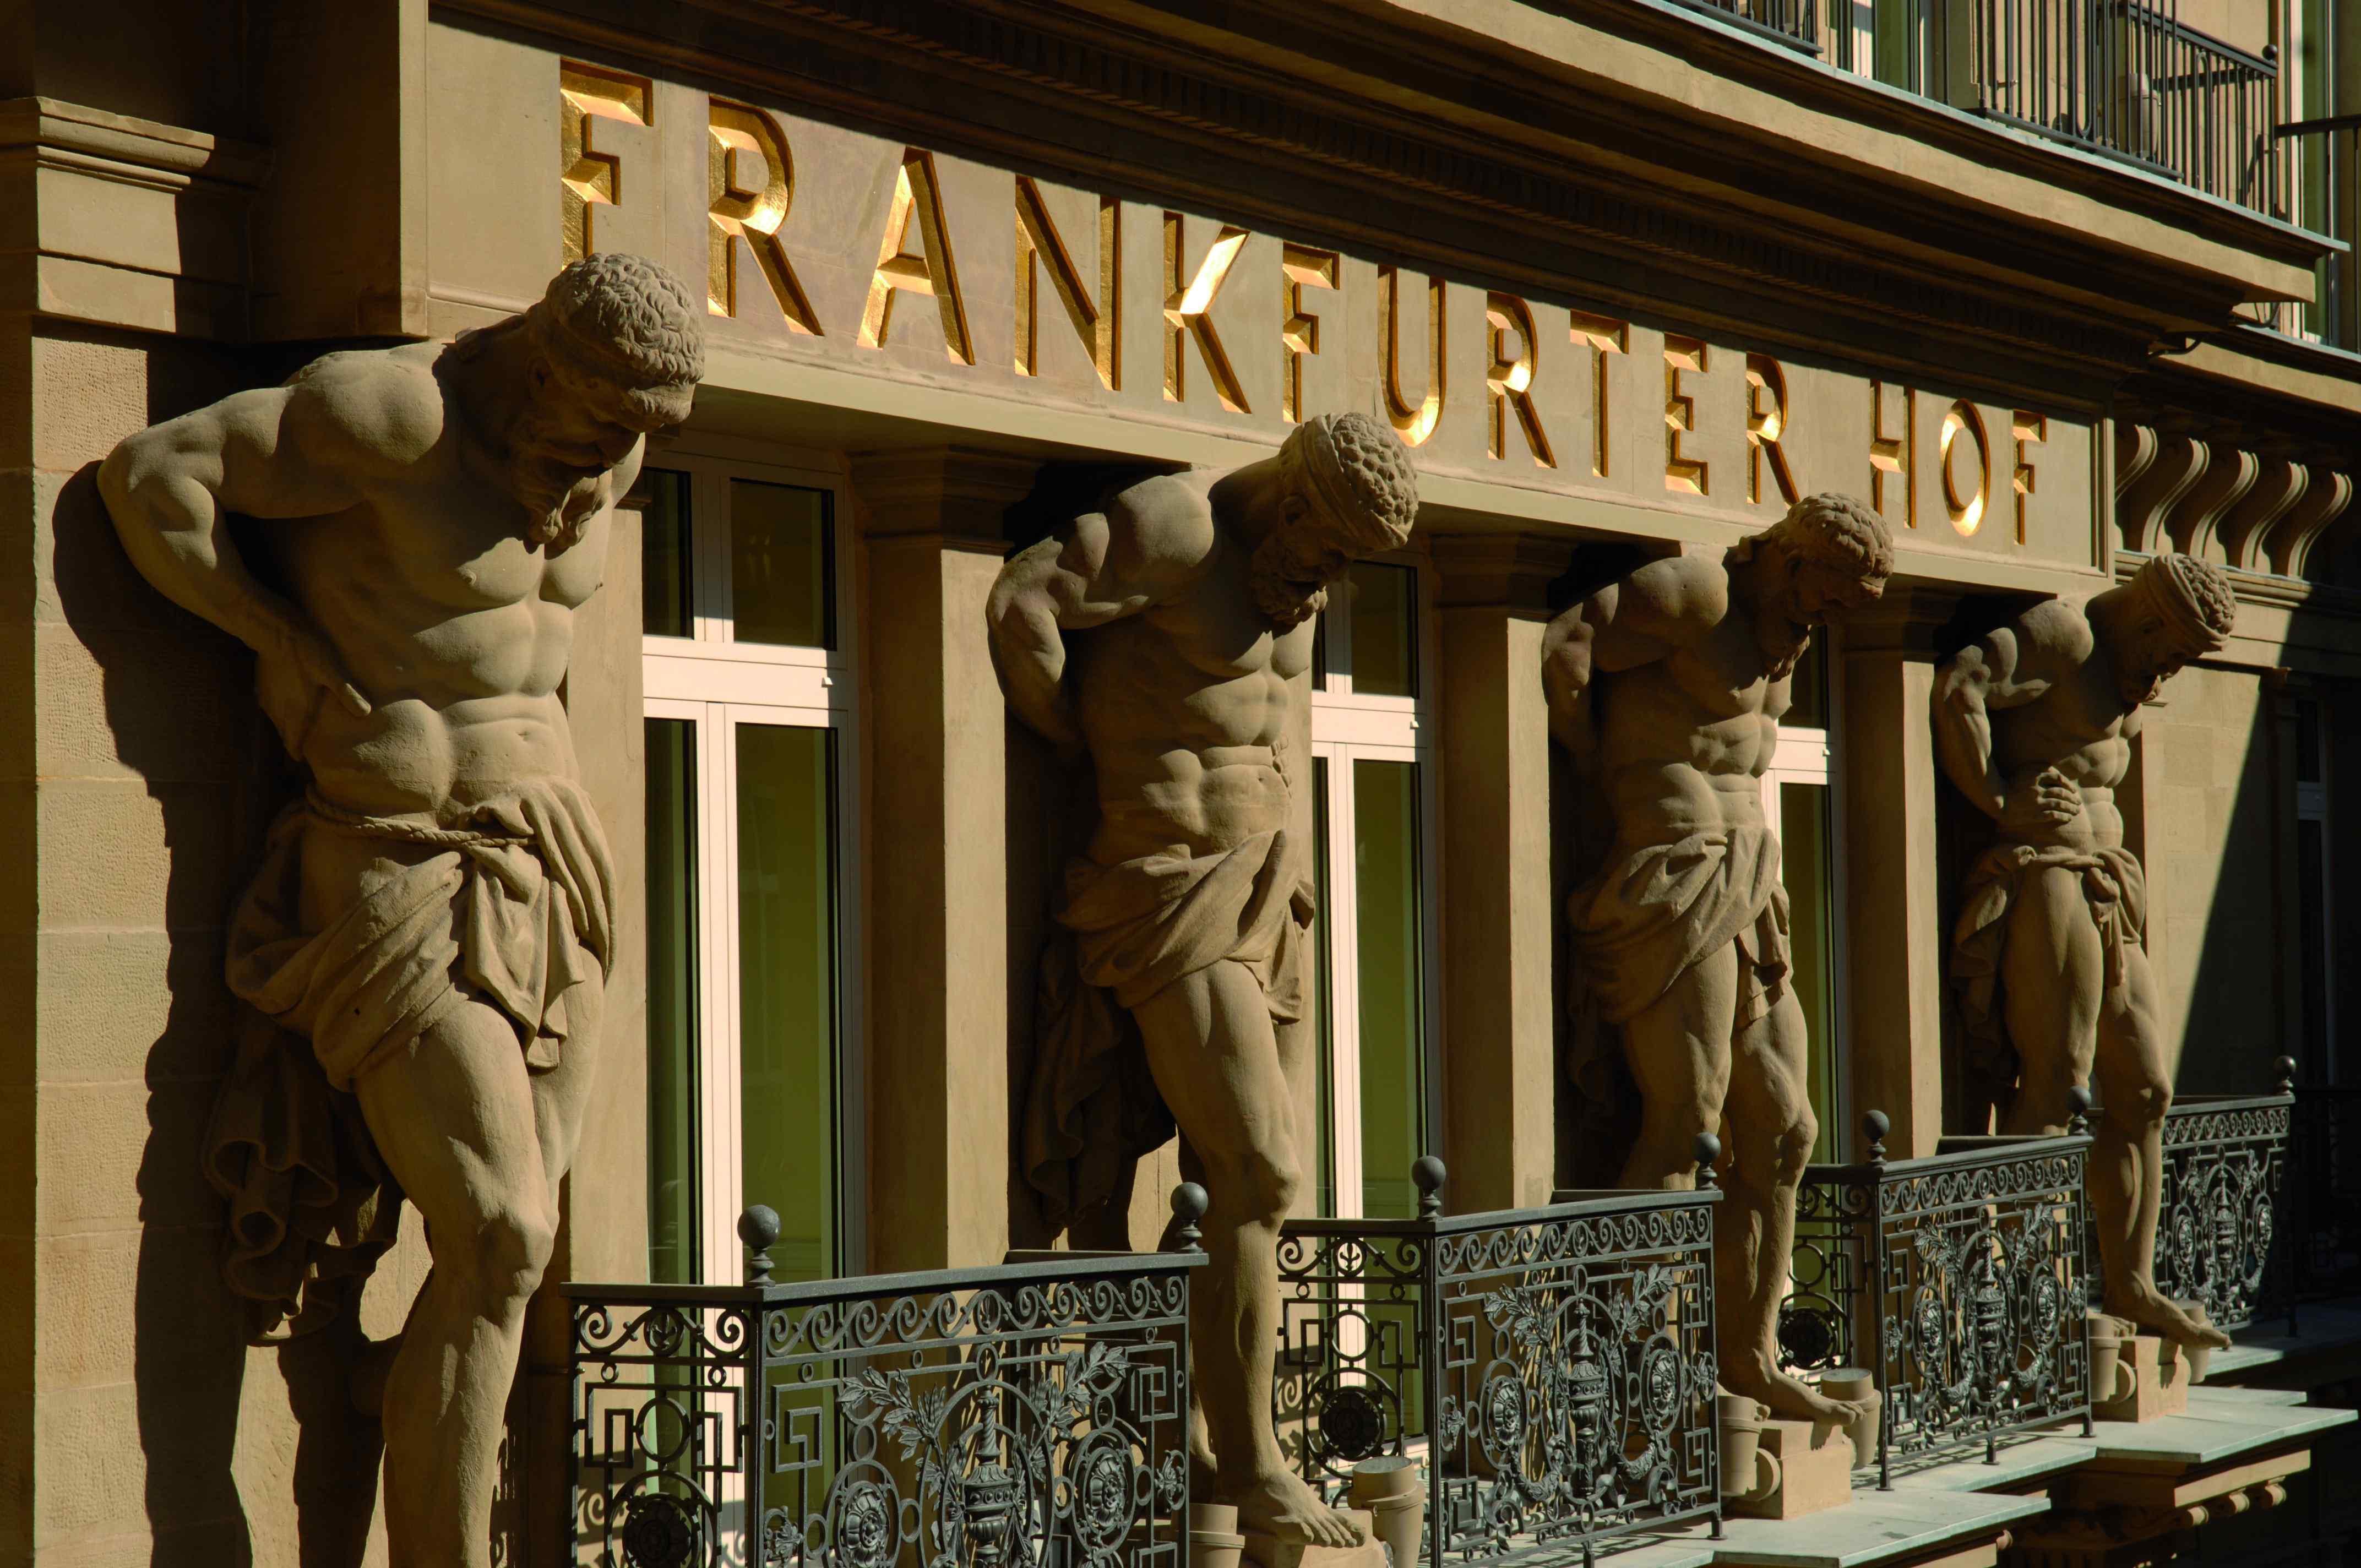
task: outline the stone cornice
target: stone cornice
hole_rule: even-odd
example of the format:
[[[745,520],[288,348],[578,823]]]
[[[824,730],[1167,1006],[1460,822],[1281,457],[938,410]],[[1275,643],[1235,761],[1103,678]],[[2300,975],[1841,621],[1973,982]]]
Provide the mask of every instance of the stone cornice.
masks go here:
[[[1352,242],[1466,274],[1786,347],[2093,408],[2174,320],[2218,322],[2256,282],[2195,273],[2149,253],[2118,278],[2103,246],[2064,257],[2054,225],[2005,226],[1988,207],[1960,207],[1935,222],[1894,206],[1883,247],[1815,225],[1811,202],[1833,198],[1824,169],[1773,198],[1642,158],[1680,129],[1665,102],[1576,98],[1532,58],[1462,71],[1457,101],[1371,79],[1316,50],[1281,70],[1248,43],[1306,19],[1191,8],[1185,20],[1148,6],[1005,5],[987,0],[678,0],[659,10],[623,0],[448,0],[443,8],[536,31],[621,64],[720,84],[1100,188],[1158,194],[1305,239]],[[2283,227],[2137,181],[2121,189],[2248,238],[2285,247]],[[1358,0],[1317,21],[1343,45],[1387,20],[1381,0]],[[1496,125],[1499,102],[1556,104],[1552,126],[1511,137]],[[1998,269],[1996,258],[2035,257],[2048,293]],[[1741,186],[1762,151],[1724,143],[1723,159]],[[1398,23],[1394,54],[1423,57],[1430,38]],[[1724,31],[1688,18],[1699,49],[1718,47]],[[2014,138],[1971,123],[1985,148]],[[1972,231],[1973,254],[1949,249],[1948,239]],[[1930,172],[1966,161],[1946,152]]]

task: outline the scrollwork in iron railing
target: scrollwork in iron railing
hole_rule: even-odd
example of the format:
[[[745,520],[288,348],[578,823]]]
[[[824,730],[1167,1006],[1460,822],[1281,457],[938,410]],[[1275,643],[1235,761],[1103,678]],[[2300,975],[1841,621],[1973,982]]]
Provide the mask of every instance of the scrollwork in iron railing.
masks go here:
[[[745,1287],[574,1286],[573,1530],[600,1568],[1139,1568],[1180,1560],[1188,1499],[1187,1276],[1202,1253],[1093,1255],[977,1269],[786,1285],[772,1283],[766,1248],[778,1235],[776,1217],[758,1208],[741,1223],[752,1253]],[[1174,1201],[1185,1234],[1203,1210],[1202,1190],[1186,1186]]]
[[[1796,1293],[1782,1318],[1782,1348],[1799,1373],[1847,1363],[1873,1368],[1883,1402],[1876,1455],[1857,1455],[1859,1464],[1876,1464],[1881,1486],[1890,1486],[1894,1464],[1940,1462],[1981,1450],[1991,1462],[2003,1435],[2089,1417],[2082,1182],[2089,1138],[2080,1126],[2062,1137],[1953,1139],[1933,1157],[1893,1161],[1883,1157],[1886,1119],[1873,1111],[1865,1117],[1872,1157],[1859,1165],[1809,1167],[1798,1207]]]
[[[1713,1328],[1712,1184],[1697,1192],[1567,1193],[1544,1209],[1442,1217],[1443,1167],[1430,1156],[1412,1168],[1422,1198],[1418,1220],[1290,1221],[1282,1237],[1282,1344],[1275,1413],[1301,1474],[1335,1497],[1355,1462],[1423,1442],[1429,1474],[1428,1561],[1480,1561],[1549,1544],[1590,1554],[1598,1541],[1694,1519],[1719,1519]]]
[[[2282,1214],[2282,1197],[2295,1103],[2292,1059],[2281,1058],[2279,1092],[2254,1097],[2196,1097],[2177,1101],[2167,1113],[2163,1135],[2163,1167],[2155,1271],[2158,1286],[2169,1299],[2202,1301],[2215,1327],[2235,1331],[2283,1310],[2290,1334],[2295,1331],[2292,1261]]]

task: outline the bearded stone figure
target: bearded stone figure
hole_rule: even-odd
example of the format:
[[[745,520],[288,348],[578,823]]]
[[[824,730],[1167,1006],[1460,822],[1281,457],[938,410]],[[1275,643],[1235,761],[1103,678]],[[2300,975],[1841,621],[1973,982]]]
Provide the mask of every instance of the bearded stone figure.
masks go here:
[[[1025,1168],[1049,1220],[1084,1246],[1123,1245],[1133,1162],[1180,1129],[1183,1169],[1211,1193],[1202,1242],[1210,1258],[1192,1315],[1193,1361],[1214,1500],[1237,1506],[1242,1531],[1318,1546],[1357,1545],[1359,1525],[1324,1506],[1286,1468],[1271,1426],[1271,1378],[1278,1335],[1277,1232],[1295,1202],[1309,1138],[1293,1115],[1311,1065],[1303,962],[1313,894],[1296,811],[1308,771],[1310,674],[1317,611],[1351,561],[1403,545],[1418,508],[1409,454],[1385,424],[1348,413],[1308,421],[1273,457],[1234,470],[1156,477],[1119,489],[1007,563],[989,600],[991,647],[1011,707],[1070,758],[1089,757],[1099,803],[1095,839],[1069,866],[1039,989],[1038,1052],[1025,1131]]]
[[[1890,537],[1877,515],[1842,495],[1814,495],[1720,559],[1688,554],[1652,562],[1566,609],[1544,632],[1543,677],[1554,736],[1572,752],[1588,808],[1612,838],[1570,899],[1577,1026],[1571,1076],[1593,1098],[1610,1092],[1616,1044],[1641,1101],[1640,1127],[1618,1186],[1676,1190],[1693,1186],[1697,1137],[1719,1133],[1727,1156],[1714,1250],[1721,1383],[1788,1420],[1843,1421],[1866,1412],[1866,1402],[1833,1400],[1781,1370],[1774,1333],[1793,1238],[1797,1188],[1818,1131],[1808,1096],[1806,1023],[1789,984],[1788,916],[1778,843],[1764,820],[1760,792],[1791,696],[1791,677],[1814,630],[1880,598],[1894,560]]]
[[[385,1421],[385,1518],[397,1568],[489,1568],[496,1459],[527,1305],[548,1260],[592,1074],[615,926],[614,882],[604,829],[580,784],[564,703],[575,615],[603,581],[611,502],[638,475],[644,435],[684,422],[702,371],[703,307],[653,262],[602,254],[566,268],[533,309],[451,343],[328,355],[278,388],[244,392],[126,440],[103,465],[99,483],[129,557],[158,589],[255,650],[260,701],[304,777],[304,795],[280,816],[230,927],[227,982],[254,1011],[208,1136],[208,1174],[231,1204],[224,1269],[269,1340],[320,1327],[390,1242],[400,1192],[427,1222],[433,1269],[399,1339],[372,1348],[353,1391]],[[237,537],[269,559],[251,569]]]
[[[2208,563],[2174,553],[2152,557],[2129,582],[2083,599],[2045,601],[1962,649],[1938,672],[1934,709],[1938,754],[1952,782],[1998,825],[1996,839],[1967,876],[1950,961],[1971,1053],[2017,1085],[2002,1124],[2012,1134],[2059,1133],[2069,1120],[2068,1091],[2095,1076],[2101,1115],[2088,1181],[2104,1271],[2104,1310],[2182,1345],[2225,1347],[2229,1337],[2163,1298],[2153,1277],[2161,1188],[2161,1136],[2179,1056],[2158,1026],[2157,988],[2143,948],[2147,899],[2144,868],[2127,846],[2114,792],[2127,775],[2142,710],[2185,664],[2221,649],[2235,626],[2235,598],[2225,574]]]

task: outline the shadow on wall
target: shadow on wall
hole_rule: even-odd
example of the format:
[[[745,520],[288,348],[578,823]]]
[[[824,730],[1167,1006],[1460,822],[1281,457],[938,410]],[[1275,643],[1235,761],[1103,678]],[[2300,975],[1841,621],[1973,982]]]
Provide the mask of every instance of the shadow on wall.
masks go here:
[[[244,1304],[225,1288],[217,1266],[225,1210],[203,1174],[202,1149],[216,1089],[232,1060],[237,1006],[222,980],[224,926],[274,811],[296,788],[275,738],[252,699],[252,658],[233,641],[164,600],[131,566],[110,523],[91,465],[70,479],[55,503],[53,582],[64,621],[99,676],[105,729],[80,779],[44,779],[66,802],[137,783],[162,818],[163,863],[137,860],[137,846],[51,840],[50,850],[70,859],[57,875],[113,905],[163,913],[159,923],[65,938],[104,948],[52,972],[51,983],[100,995],[167,990],[170,1008],[145,1058],[147,1134],[137,1175],[137,1281],[131,1346],[98,1346],[102,1355],[128,1356],[154,1563],[295,1562],[306,1568],[347,1568],[363,1561],[375,1507],[379,1429],[351,1409],[345,1370],[358,1330],[350,1313],[334,1329],[274,1353],[248,1351]],[[170,355],[151,355],[148,420],[160,421],[229,391],[221,365],[167,381]],[[82,1075],[83,1063],[56,1062],[44,1076]],[[136,781],[109,777],[105,747]],[[63,923],[92,919],[66,904]],[[111,1529],[137,1529],[131,1519],[110,1519]],[[71,1183],[71,1169],[44,1177]]]

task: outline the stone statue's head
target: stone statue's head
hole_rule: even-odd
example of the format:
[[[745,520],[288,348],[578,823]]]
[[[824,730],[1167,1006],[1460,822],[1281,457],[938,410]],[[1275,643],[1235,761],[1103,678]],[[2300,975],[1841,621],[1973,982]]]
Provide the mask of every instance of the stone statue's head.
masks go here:
[[[1810,630],[1844,613],[1876,603],[1894,565],[1892,539],[1880,516],[1850,496],[1829,492],[1802,497],[1778,522],[1742,543],[1730,553],[1731,565],[1752,564],[1756,576],[1756,637],[1773,679],[1790,673],[1807,645]]]
[[[2234,628],[2237,601],[2226,574],[2211,563],[2173,552],[2152,556],[2132,578],[2129,609],[2108,640],[2108,653],[2122,700],[2134,706],[2155,699],[2165,681],[2193,661],[2221,650]]]
[[[1407,543],[1418,509],[1416,476],[1408,450],[1389,426],[1364,414],[1319,415],[1301,425],[1285,442],[1278,457],[1279,518],[1257,546],[1251,574],[1259,607],[1283,628],[1291,628],[1325,608],[1327,585],[1342,576],[1353,560],[1385,553]]]
[[[506,431],[511,481],[535,521],[528,535],[533,543],[571,543],[597,508],[598,478],[624,460],[646,433],[674,428],[686,420],[703,371],[704,309],[667,270],[643,257],[603,252],[566,266],[555,276],[542,300],[506,329],[522,333],[532,351],[529,394]],[[462,358],[481,351],[503,328],[464,336],[454,349]]]

